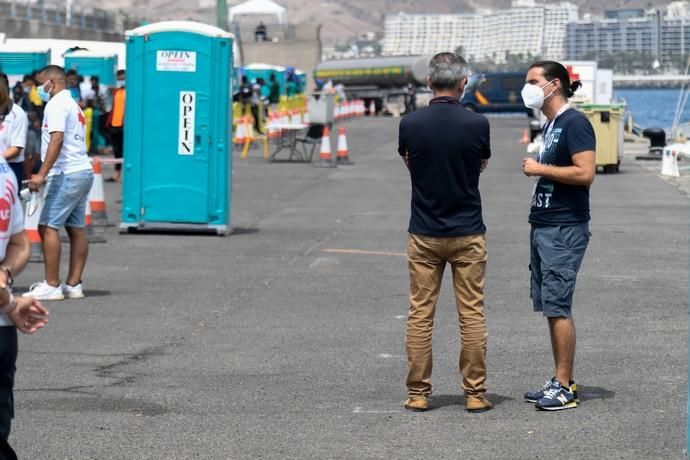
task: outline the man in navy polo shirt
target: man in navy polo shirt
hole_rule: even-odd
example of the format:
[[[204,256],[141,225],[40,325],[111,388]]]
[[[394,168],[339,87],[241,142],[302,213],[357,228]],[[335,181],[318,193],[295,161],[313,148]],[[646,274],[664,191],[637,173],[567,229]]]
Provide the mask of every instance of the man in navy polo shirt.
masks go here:
[[[467,401],[466,409],[471,412],[483,412],[493,407],[485,397],[487,331],[483,308],[485,271],[487,255],[478,178],[487,165],[490,154],[489,122],[484,116],[466,110],[460,104],[468,79],[467,63],[463,58],[452,53],[439,53],[430,60],[428,82],[434,93],[429,106],[405,116],[401,121],[399,131],[399,152],[409,169],[412,183],[411,218],[409,223],[408,264],[410,275],[410,306],[406,329],[406,348],[408,359],[408,373],[406,381],[408,397],[403,406],[409,410],[423,411],[428,409],[428,399],[431,394],[432,350],[432,330],[435,308],[446,263],[451,265],[462,344],[459,365],[463,380],[462,384]]]

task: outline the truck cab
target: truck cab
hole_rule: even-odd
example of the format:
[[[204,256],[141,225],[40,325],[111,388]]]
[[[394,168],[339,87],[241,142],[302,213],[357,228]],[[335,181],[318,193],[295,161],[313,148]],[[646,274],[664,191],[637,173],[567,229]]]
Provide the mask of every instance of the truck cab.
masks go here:
[[[521,97],[521,91],[525,83],[525,72],[488,72],[471,76],[462,103],[467,109],[478,112],[521,112],[532,116],[532,111],[526,108]]]

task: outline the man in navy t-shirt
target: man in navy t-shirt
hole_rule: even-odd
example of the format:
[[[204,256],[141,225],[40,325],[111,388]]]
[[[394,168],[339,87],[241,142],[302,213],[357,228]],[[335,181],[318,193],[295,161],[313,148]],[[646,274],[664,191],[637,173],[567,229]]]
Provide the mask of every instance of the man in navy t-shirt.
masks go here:
[[[399,151],[410,171],[412,187],[411,213],[408,244],[408,264],[410,275],[410,306],[406,329],[406,347],[409,371],[406,381],[409,396],[404,405],[409,410],[422,411],[428,409],[428,398],[431,393],[432,345],[431,341],[433,318],[445,266],[451,264],[462,343],[460,366],[468,412],[481,412],[492,408],[491,403],[485,399],[486,368],[485,363],[487,333],[483,308],[483,292],[487,255],[478,176],[486,166],[490,155],[489,123],[485,117],[467,110],[459,104],[467,82],[467,67],[464,59],[452,53],[440,53],[433,57],[429,65],[429,83],[435,94],[429,106],[405,116],[400,122]]]
[[[525,400],[536,403],[536,408],[544,410],[559,410],[577,407],[578,401],[573,369],[575,352],[575,328],[571,310],[576,278],[589,242],[589,188],[594,179],[596,167],[595,156],[595,135],[591,124],[584,115],[568,106],[567,101],[580,85],[580,81],[570,82],[568,71],[559,62],[541,61],[532,65],[526,76],[526,84],[521,93],[527,107],[543,111],[548,121],[544,128],[538,157],[523,159],[524,175],[536,177],[532,198],[529,219],[531,225],[530,246],[531,294],[534,310],[542,312],[548,321],[555,363],[555,374],[541,389],[524,393]]]

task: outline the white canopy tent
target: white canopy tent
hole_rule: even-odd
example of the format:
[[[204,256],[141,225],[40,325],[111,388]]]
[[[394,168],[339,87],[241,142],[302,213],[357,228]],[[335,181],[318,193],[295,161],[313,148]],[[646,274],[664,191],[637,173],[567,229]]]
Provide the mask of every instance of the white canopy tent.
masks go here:
[[[230,8],[229,11],[229,22],[237,22],[238,16],[258,16],[256,15],[276,16],[279,24],[286,24],[286,10],[285,8],[270,0],[250,0]]]

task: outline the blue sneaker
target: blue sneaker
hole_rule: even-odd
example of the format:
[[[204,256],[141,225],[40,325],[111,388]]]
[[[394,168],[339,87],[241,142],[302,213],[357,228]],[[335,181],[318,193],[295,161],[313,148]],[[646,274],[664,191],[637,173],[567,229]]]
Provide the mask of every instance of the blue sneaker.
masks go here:
[[[542,388],[538,390],[534,391],[529,391],[524,394],[524,402],[535,403],[544,397],[545,392],[551,387],[552,383],[557,380],[554,376],[551,380],[546,381]],[[574,396],[577,403],[579,403],[579,401],[576,382],[570,380],[570,389]]]
[[[535,405],[537,409],[553,411],[574,408],[578,406],[571,388],[563,387],[559,381],[554,379],[551,383],[550,388],[544,392],[544,397],[538,400]]]

